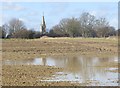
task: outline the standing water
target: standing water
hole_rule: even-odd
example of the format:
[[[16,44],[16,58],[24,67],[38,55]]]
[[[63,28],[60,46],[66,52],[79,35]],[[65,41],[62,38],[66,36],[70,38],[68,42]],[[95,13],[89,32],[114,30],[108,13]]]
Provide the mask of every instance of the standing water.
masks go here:
[[[113,86],[118,86],[118,67],[116,66],[111,65],[114,64],[118,64],[118,58],[116,57],[105,58],[101,58],[95,57],[89,58],[82,56],[76,57],[78,56],[69,57],[69,56],[67,57],[54,57],[40,58],[36,58],[29,60],[9,60],[3,61],[3,65],[38,65],[51,66],[60,67],[64,69],[62,72],[56,72],[52,77],[43,79],[44,80],[39,80],[39,76],[38,79],[38,81],[43,81],[47,82],[52,81],[69,81],[77,83],[81,83],[87,85],[94,86],[92,85],[98,86],[102,85]]]

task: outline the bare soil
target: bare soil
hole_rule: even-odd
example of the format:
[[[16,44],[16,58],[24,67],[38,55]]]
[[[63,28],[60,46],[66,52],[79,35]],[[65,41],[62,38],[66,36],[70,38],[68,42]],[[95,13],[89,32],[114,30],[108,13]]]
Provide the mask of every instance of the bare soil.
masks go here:
[[[2,40],[2,60],[12,60],[25,59],[29,59],[37,57],[42,57],[62,55],[64,56],[67,55],[84,55],[89,57],[90,56],[95,55],[99,57],[103,57],[113,55],[113,54],[117,55],[118,42],[117,39],[113,39],[97,38],[56,38],[44,38],[40,39],[8,39]],[[49,77],[55,73],[63,70],[62,68],[53,67],[49,66],[44,66],[22,65],[11,66],[7,65],[3,65],[2,68],[2,85],[7,86],[48,86],[69,86],[82,85],[82,84],[67,82],[43,82],[39,80],[42,80],[44,76],[45,77],[49,76]],[[40,77],[39,79],[38,81],[38,77]]]

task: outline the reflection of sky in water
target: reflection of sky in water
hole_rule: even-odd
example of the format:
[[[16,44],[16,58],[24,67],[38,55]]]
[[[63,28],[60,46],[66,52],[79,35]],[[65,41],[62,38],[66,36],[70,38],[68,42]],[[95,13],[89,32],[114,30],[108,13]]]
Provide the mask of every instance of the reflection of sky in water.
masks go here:
[[[91,83],[91,85],[108,85],[108,86],[110,85],[114,86],[116,85],[117,87],[118,83],[116,82],[118,79],[118,73],[116,72],[117,73],[111,72],[113,70],[119,69],[117,68],[111,68],[107,66],[108,67],[103,66],[103,64],[108,63],[114,62],[117,63],[118,61],[118,57],[104,58],[92,57],[94,58],[78,57],[59,57],[55,58],[49,57],[47,58],[38,58],[27,60],[9,60],[3,61],[3,64],[8,65],[46,65],[51,66],[62,67],[64,68],[63,72],[58,72],[51,77],[53,78],[48,78],[48,80],[41,80],[44,81],[69,81],[82,83],[86,83],[90,81]],[[98,82],[98,84],[95,83]],[[107,70],[111,70],[109,71]]]
[[[42,65],[41,61],[42,63],[42,58],[36,58],[35,60],[34,58],[33,64],[36,65]]]
[[[46,63],[46,65],[51,66],[55,66],[56,65],[53,59],[51,58],[49,58]]]
[[[45,58],[35,58],[33,62],[31,63],[34,65],[44,65],[44,63],[43,59],[47,59]],[[55,66],[55,63],[53,59],[50,58],[45,61],[45,65],[51,66]]]

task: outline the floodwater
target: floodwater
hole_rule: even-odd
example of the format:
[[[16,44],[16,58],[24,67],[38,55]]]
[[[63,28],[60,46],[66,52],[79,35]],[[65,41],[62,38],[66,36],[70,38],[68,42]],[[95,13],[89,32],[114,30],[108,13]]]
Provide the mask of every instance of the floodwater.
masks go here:
[[[1,62],[5,65],[38,65],[51,66],[60,67],[64,69],[62,72],[57,72],[49,78],[45,78],[45,80],[39,80],[41,78],[39,77],[38,77],[38,81],[46,81],[44,82],[55,81],[69,81],[77,83],[81,83],[85,85],[92,86],[118,86],[118,71],[114,72],[112,71],[114,70],[118,70],[118,68],[117,67],[113,67],[107,66],[107,64],[114,63],[118,63],[118,57],[116,56],[111,57],[107,58],[89,57],[90,58],[83,56],[77,56],[69,57],[71,56],[66,57],[60,56],[62,57],[54,57],[40,58],[36,58],[29,60],[8,60]]]

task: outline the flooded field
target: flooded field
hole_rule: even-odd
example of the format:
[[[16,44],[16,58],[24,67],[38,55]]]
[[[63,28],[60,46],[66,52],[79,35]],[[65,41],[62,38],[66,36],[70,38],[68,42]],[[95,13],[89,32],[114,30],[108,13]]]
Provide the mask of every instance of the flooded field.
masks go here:
[[[98,85],[117,86],[118,84],[118,70],[117,63],[118,65],[118,60],[117,56],[110,57],[106,58],[102,58],[94,57],[88,58],[84,56],[76,56],[72,57],[52,57],[40,58],[36,58],[29,60],[7,60],[3,61],[3,65],[32,65],[49,66],[53,66],[59,68],[63,68],[63,70],[58,72],[56,72],[49,77],[42,77],[42,81],[41,78],[41,76],[36,77],[37,79],[37,81],[54,82],[63,81],[67,82],[70,81],[72,83],[79,83],[81,84],[93,86],[93,85],[97,86]]]
[[[16,39],[10,40],[3,40],[3,42],[2,47],[3,45],[2,54],[2,85],[7,86],[118,86],[119,82],[118,77],[119,72],[118,71],[118,66],[117,45],[117,40],[107,39],[82,39],[78,38],[72,39],[74,38],[68,39],[70,38],[66,39],[60,38],[62,39],[48,39],[28,40],[14,40]]]

